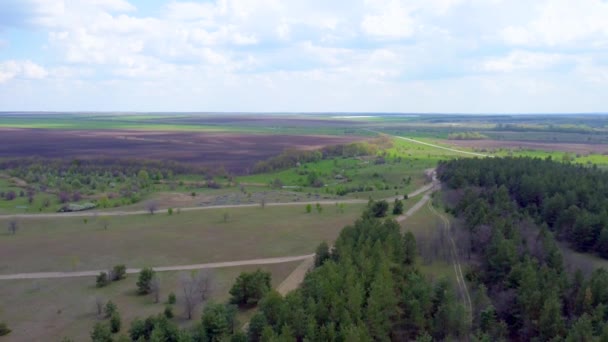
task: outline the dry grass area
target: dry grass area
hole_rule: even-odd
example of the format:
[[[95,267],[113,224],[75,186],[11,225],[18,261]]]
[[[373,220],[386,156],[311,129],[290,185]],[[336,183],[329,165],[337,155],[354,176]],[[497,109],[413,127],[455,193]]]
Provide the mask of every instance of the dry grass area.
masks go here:
[[[203,263],[310,254],[322,240],[333,241],[345,225],[350,224],[360,215],[363,204],[346,204],[344,213],[339,213],[333,205],[323,205],[323,213],[306,213],[305,206],[273,207],[258,207],[195,211],[169,215],[165,212],[152,215],[136,215],[109,217],[108,230],[104,229],[102,218],[63,217],[53,218],[35,218],[19,220],[19,229],[16,235],[7,234],[8,219],[0,219],[0,274],[53,271],[71,271],[105,269],[116,264],[125,264],[130,267],[185,265]],[[228,215],[224,223],[224,213]]]
[[[138,317],[142,318],[163,312],[169,292],[175,292],[178,301],[173,307],[175,316],[174,320],[184,327],[200,321],[202,306],[198,307],[192,320],[186,320],[181,295],[180,278],[184,272],[164,272],[160,274],[161,284],[161,301],[155,304],[152,296],[137,296],[136,290],[137,275],[130,275],[124,280],[116,282],[104,288],[95,288],[95,279],[91,277],[41,280],[13,280],[0,282],[0,297],[2,301],[0,320],[5,321],[13,331],[5,339],[9,341],[59,341],[66,336],[76,341],[89,341],[89,332],[99,319],[96,314],[96,298],[111,300],[117,305],[123,321],[123,332],[127,331],[132,320]],[[213,270],[213,284],[212,301],[226,301],[229,296],[228,292],[234,281],[240,272],[250,272],[259,268],[272,273],[272,283],[275,288],[302,262],[298,261],[271,265],[234,267]]]

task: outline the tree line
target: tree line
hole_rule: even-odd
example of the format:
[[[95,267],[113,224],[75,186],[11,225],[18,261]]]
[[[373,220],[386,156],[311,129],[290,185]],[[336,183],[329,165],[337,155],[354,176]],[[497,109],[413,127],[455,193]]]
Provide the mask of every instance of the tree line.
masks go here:
[[[442,180],[451,188],[468,188],[484,191],[499,190],[504,192],[508,200],[513,202],[520,213],[530,216],[539,225],[546,224],[558,240],[567,241],[576,251],[596,253],[604,258],[608,258],[608,195],[608,172],[595,167],[587,167],[575,164],[555,162],[550,158],[545,159],[533,158],[487,158],[485,159],[464,159],[451,161],[440,164],[439,168]],[[465,199],[475,200],[475,193]],[[482,215],[487,211],[485,207],[477,215]]]
[[[603,210],[598,208],[606,199],[600,194],[608,179],[603,171],[545,160],[526,158],[488,158],[455,160],[441,163],[438,169],[439,178],[450,188],[450,211],[463,220],[470,241],[467,245],[470,268],[467,277],[476,289],[473,329],[479,329],[481,340],[494,340],[583,341],[608,340],[608,272],[601,268],[593,271],[587,278],[581,271],[569,272],[554,236],[563,236],[565,227],[560,225],[570,207],[580,210],[569,227],[574,227],[580,215],[600,215]],[[555,196],[564,198],[563,212],[552,210]]]

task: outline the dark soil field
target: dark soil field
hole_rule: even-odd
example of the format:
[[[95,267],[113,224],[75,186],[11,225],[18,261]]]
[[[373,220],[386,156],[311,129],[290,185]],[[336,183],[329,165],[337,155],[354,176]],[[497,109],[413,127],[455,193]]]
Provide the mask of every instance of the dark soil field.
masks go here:
[[[608,154],[608,145],[598,144],[564,143],[537,142],[510,140],[445,140],[441,143],[458,147],[493,150],[498,149],[526,149],[548,151],[558,151],[575,153],[580,154]]]
[[[61,130],[0,128],[0,158],[28,157],[61,158],[127,158],[153,160],[166,160],[212,167],[224,166],[227,170],[237,173],[244,173],[258,161],[277,155],[286,149],[315,149],[325,146],[352,142],[364,138],[349,136],[288,135],[269,135],[160,131],[101,130]]]

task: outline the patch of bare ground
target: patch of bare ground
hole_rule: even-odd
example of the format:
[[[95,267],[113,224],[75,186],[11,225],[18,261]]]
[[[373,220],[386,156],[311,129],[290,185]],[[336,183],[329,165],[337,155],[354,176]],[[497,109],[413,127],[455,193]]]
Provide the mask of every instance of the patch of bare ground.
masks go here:
[[[240,173],[250,168],[258,161],[267,159],[280,153],[287,149],[315,149],[330,145],[348,143],[364,139],[363,137],[347,136],[299,135],[271,135],[193,132],[157,131],[113,130],[58,130],[36,129],[12,129],[0,128],[0,158],[9,157],[77,158],[85,159],[106,157],[157,160],[166,160],[212,167],[223,166],[230,171]]]
[[[566,143],[532,142],[528,141],[508,140],[444,140],[440,143],[463,148],[470,148],[478,150],[515,149],[525,149],[549,151],[560,151],[581,154],[608,154],[608,145],[596,144]]]

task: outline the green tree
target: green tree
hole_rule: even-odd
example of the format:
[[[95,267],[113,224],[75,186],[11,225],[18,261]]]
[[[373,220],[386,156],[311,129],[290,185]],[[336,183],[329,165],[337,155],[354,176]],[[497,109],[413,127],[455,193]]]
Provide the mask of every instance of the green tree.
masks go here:
[[[202,319],[202,328],[209,342],[218,342],[222,341],[233,332],[233,328],[235,311],[226,305],[213,303],[209,303],[204,309]]]
[[[393,215],[399,215],[403,214],[404,206],[402,201],[398,199],[395,199],[393,210]]]
[[[242,306],[247,305],[249,306],[257,304],[261,299],[271,288],[271,274],[268,272],[264,272],[258,269],[254,272],[248,273],[244,272],[239,275],[229,292],[231,296],[230,302]]]
[[[544,340],[550,340],[557,336],[560,336],[564,331],[564,323],[561,311],[561,304],[557,295],[552,291],[548,296],[543,305],[539,323],[539,327],[540,337]]]
[[[116,311],[111,315],[109,323],[110,325],[110,329],[112,333],[117,333],[120,331],[121,327],[121,319],[120,314]]]
[[[104,308],[104,317],[106,318],[110,318],[113,314],[117,312],[117,307],[111,300],[107,302]]]
[[[316,268],[317,267],[322,266],[324,262],[330,258],[330,252],[328,244],[324,241],[317,247],[316,251],[314,264]]]
[[[248,340],[254,342],[260,341],[264,327],[268,326],[267,325],[267,321],[264,315],[258,312],[251,318],[247,333],[248,333]]]
[[[312,209],[312,205],[311,204],[307,204],[306,207],[306,213],[311,213]]]
[[[138,280],[136,284],[138,289],[138,293],[141,295],[149,294],[151,292],[152,288],[152,280],[155,274],[155,271],[151,268],[143,268],[140,272]]]
[[[385,217],[389,207],[389,204],[384,200],[380,200],[382,201],[377,201],[372,204],[370,210],[370,214],[371,212],[372,216],[378,218]]]
[[[126,276],[126,266],[122,264],[120,265],[115,265],[112,270],[111,275],[112,273],[112,281],[116,281],[124,279]]]
[[[404,235],[403,238],[404,260],[405,265],[413,265],[415,262],[417,253],[416,242],[415,237],[411,231],[407,231]]]
[[[103,287],[107,286],[110,282],[108,275],[106,272],[100,272],[100,273],[96,278],[96,286],[99,287]]]
[[[112,334],[111,330],[107,323],[99,322],[95,324],[90,336],[93,342],[111,342],[113,341]]]

